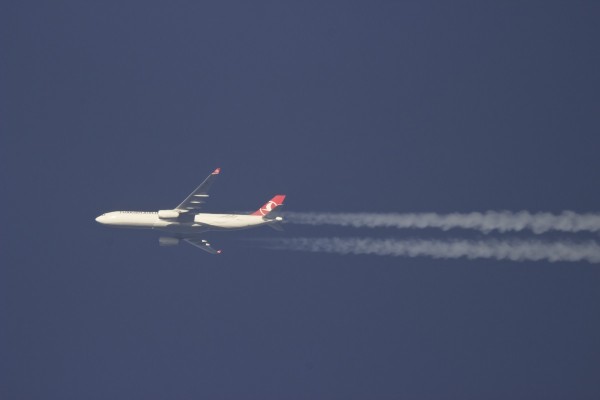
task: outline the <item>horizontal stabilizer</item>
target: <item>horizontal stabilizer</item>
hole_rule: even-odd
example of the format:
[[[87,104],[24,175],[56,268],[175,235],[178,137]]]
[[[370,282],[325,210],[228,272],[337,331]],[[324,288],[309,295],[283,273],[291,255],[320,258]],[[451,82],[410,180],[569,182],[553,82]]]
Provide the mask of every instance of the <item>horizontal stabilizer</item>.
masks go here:
[[[278,222],[273,222],[266,225],[273,229],[277,231],[282,232],[284,231],[283,226]]]

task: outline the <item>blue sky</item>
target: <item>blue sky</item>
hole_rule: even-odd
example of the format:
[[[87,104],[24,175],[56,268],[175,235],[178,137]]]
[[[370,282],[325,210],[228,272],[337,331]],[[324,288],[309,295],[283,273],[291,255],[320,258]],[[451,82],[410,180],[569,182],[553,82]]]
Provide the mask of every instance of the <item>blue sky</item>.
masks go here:
[[[110,230],[93,222],[97,214],[118,209],[156,210],[175,206],[216,167],[223,168],[207,209],[211,211],[253,210],[277,193],[287,193],[287,208],[294,211],[447,212],[507,210],[596,212],[600,203],[599,128],[600,55],[597,50],[600,10],[595,2],[217,2],[38,2],[2,4],[0,31],[3,59],[0,77],[0,178],[4,189],[0,281],[0,393],[3,398],[366,398],[599,398],[600,275],[597,264],[373,257],[270,251],[249,246],[238,238],[274,235],[270,230],[209,234],[210,241],[226,250],[216,258],[188,246],[159,249],[155,232]],[[348,234],[335,228],[290,226],[284,236]],[[377,230],[369,235],[400,237],[409,233]],[[445,232],[422,232],[429,237],[444,238]],[[598,241],[597,234],[574,237]]]

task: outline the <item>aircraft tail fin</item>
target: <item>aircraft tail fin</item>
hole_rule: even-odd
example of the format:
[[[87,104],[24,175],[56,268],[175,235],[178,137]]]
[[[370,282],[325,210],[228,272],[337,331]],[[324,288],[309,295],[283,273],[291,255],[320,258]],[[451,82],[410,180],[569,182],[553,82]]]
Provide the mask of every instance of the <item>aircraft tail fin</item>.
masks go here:
[[[266,203],[263,206],[250,215],[262,216],[264,217],[272,213],[277,210],[280,210],[286,196],[284,195],[276,195],[270,200]]]

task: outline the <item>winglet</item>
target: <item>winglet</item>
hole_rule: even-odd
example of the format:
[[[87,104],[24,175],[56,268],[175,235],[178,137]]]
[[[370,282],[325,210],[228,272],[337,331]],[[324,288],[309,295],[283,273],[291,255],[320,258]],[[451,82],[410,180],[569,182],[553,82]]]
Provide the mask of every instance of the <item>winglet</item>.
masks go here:
[[[221,168],[219,168],[221,167],[217,168],[213,171],[212,175],[218,175],[220,172]]]
[[[222,252],[222,250],[217,250],[217,254],[221,254]]]
[[[270,201],[269,201],[265,204],[259,209],[253,213],[252,214],[252,215],[259,216],[265,216],[278,207],[282,205],[286,196],[287,195],[280,195],[282,194],[274,196]]]

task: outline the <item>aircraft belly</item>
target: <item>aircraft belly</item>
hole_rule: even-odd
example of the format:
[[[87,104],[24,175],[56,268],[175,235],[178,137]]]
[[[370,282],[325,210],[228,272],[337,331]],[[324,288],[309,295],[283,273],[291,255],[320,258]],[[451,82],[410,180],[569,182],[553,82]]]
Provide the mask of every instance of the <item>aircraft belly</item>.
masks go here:
[[[207,227],[200,224],[192,223],[169,223],[171,224],[157,225],[153,229],[158,229],[164,231],[175,233],[197,233],[202,232],[208,230]]]
[[[259,217],[248,215],[224,214],[199,214],[194,218],[195,222],[209,226],[212,229],[243,229],[264,224],[264,221]]]
[[[111,220],[110,225],[117,227],[127,228],[148,229],[152,229],[155,224],[154,218],[145,216],[135,216],[124,214],[126,215],[117,215]]]

